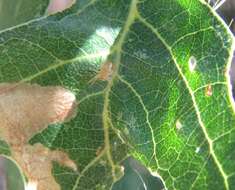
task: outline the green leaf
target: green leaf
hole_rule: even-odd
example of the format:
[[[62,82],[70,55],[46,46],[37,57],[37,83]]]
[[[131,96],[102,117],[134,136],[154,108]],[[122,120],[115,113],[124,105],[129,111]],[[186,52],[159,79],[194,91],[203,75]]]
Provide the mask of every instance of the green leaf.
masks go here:
[[[9,156],[11,155],[10,148],[7,143],[2,140],[0,140],[0,154],[1,154]]]
[[[0,5],[0,30],[14,26],[23,23],[40,16],[44,15],[44,14],[49,2],[49,0],[1,0]]]
[[[218,16],[205,4],[200,1],[180,0],[141,0],[78,0],[71,9],[59,14],[38,20],[4,32],[0,34],[1,43],[0,50],[0,82],[22,82],[37,83],[44,86],[53,85],[60,85],[69,89],[75,93],[79,103],[77,116],[72,120],[63,124],[52,125],[34,136],[29,142],[33,145],[39,142],[52,149],[62,150],[68,154],[71,159],[75,161],[79,170],[78,173],[58,163],[53,163],[53,175],[63,190],[108,189],[122,176],[120,164],[126,157],[132,155],[150,169],[152,173],[159,175],[163,181],[167,189],[228,190],[235,189],[235,118],[228,73],[232,55],[232,38],[226,27]],[[99,71],[107,63],[106,59],[111,65],[112,69]]]

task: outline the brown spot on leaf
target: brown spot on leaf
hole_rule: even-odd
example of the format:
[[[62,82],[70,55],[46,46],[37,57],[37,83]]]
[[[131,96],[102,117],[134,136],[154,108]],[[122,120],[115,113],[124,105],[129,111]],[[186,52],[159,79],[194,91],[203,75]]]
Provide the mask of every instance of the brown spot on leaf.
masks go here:
[[[105,81],[107,81],[111,79],[114,69],[114,64],[112,62],[108,61],[104,62],[106,63],[103,63],[98,73],[90,82],[92,83],[98,80]]]
[[[59,151],[52,151],[39,144],[36,144],[32,146],[28,144],[28,140],[36,133],[53,123],[59,123],[72,119],[76,114],[76,109],[77,105],[75,95],[69,91],[61,87],[43,87],[38,85],[20,84],[15,83],[13,84],[4,83],[0,85],[0,125],[1,135],[11,147],[12,157],[18,162],[20,167],[22,168],[29,180],[35,181],[37,182],[38,190],[59,190],[59,187],[51,173],[52,166],[51,163],[52,160],[57,161],[62,164],[72,168],[76,171],[76,166],[72,160],[63,152]]]
[[[205,90],[205,95],[209,97],[212,96],[213,92],[211,84],[208,84]]]
[[[33,181],[37,183],[37,190],[60,190],[59,186],[54,179],[52,175],[52,161],[56,161],[68,167],[70,167],[75,170],[76,170],[76,166],[74,162],[68,157],[66,153],[59,151],[52,151],[44,147],[43,145],[39,144],[35,144],[34,146],[28,145],[26,145],[18,147],[11,147],[12,149],[12,156],[16,161],[19,165],[30,181]]]

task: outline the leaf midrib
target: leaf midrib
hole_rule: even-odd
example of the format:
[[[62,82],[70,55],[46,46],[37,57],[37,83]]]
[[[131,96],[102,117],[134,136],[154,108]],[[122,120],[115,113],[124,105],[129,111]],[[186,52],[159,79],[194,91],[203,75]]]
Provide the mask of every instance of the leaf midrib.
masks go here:
[[[115,167],[116,167],[113,161],[110,148],[109,133],[109,121],[111,121],[109,114],[109,108],[108,110],[109,104],[109,95],[115,78],[117,78],[119,65],[121,64],[121,51],[123,43],[128,32],[130,27],[134,21],[136,17],[137,16],[132,14],[137,10],[136,8],[137,0],[132,0],[129,10],[128,14],[127,19],[124,25],[123,31],[120,36],[119,40],[114,48],[110,54],[116,51],[117,53],[117,57],[115,62],[116,64],[115,70],[111,78],[108,82],[107,86],[104,91],[104,103],[102,116],[104,133],[104,142],[105,146],[102,152],[102,154],[97,157],[90,162],[87,166],[90,166],[85,168],[81,173],[85,173],[88,169],[98,162],[102,157],[106,155],[109,163],[112,169],[112,173],[114,181],[118,179],[115,176]],[[80,176],[79,176],[76,181],[75,185],[73,186],[73,190],[77,188],[79,184]]]

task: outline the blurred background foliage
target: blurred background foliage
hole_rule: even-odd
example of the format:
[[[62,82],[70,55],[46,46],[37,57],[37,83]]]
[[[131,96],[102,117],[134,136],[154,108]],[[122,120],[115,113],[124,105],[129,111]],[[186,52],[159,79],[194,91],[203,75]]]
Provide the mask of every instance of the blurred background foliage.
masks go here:
[[[24,190],[24,183],[20,171],[17,166],[12,160],[8,159],[5,157],[0,157],[0,190]]]

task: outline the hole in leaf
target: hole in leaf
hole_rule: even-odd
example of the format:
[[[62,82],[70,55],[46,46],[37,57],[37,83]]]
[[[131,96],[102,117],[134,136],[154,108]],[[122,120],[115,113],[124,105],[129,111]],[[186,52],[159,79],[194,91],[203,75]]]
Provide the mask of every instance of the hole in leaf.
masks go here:
[[[26,186],[26,189],[24,190],[37,190],[37,182],[30,181]]]
[[[195,151],[195,153],[199,153],[200,151],[200,147],[197,147]]]
[[[179,130],[182,128],[182,124],[178,119],[176,122],[176,129]]]
[[[192,73],[195,69],[197,64],[197,61],[195,57],[193,56],[192,55],[189,59],[188,63],[189,65],[189,69]]]
[[[124,176],[118,181],[114,184],[112,190],[163,190],[164,186],[160,178],[159,178],[155,176],[151,175],[150,171],[145,167],[138,161],[131,157],[128,157],[123,163],[124,169]]]

